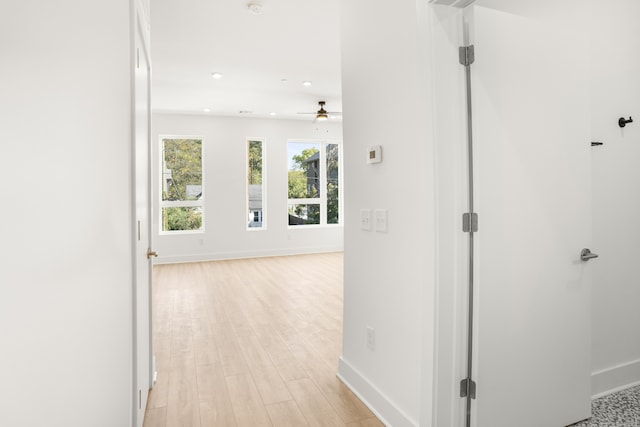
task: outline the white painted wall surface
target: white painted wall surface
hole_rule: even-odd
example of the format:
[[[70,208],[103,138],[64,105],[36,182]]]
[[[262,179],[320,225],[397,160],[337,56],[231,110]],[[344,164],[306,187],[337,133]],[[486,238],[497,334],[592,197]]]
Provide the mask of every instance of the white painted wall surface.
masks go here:
[[[154,114],[152,120],[152,190],[154,194],[154,213],[153,236],[154,246],[159,254],[157,263],[180,262],[335,251],[343,250],[343,226],[317,227],[313,226],[290,229],[288,225],[287,200],[288,179],[287,144],[288,139],[309,140],[342,140],[342,127],[340,123],[314,123],[310,121],[217,117],[201,115]],[[159,184],[159,169],[161,164],[160,135],[177,135],[198,136],[203,138],[203,156],[205,199],[205,229],[203,233],[174,234],[160,234]],[[246,142],[249,137],[264,140],[266,200],[265,218],[268,224],[264,230],[247,230],[246,191],[246,165],[247,161]]]
[[[640,27],[637,22],[640,15],[640,3],[635,0],[617,0],[598,3],[593,14],[593,23],[590,28],[592,51],[592,140],[605,142],[603,146],[593,148],[593,188],[594,244],[592,250],[601,256],[594,265],[593,314],[593,393],[597,394],[640,381],[640,337],[638,330],[640,323],[640,272],[638,268],[638,247],[640,240],[640,229],[635,225],[640,217],[640,45]],[[635,122],[621,129],[616,122],[622,117],[632,116]]]
[[[433,192],[434,162],[430,104],[428,54],[426,10],[414,0],[387,1],[354,0],[342,3],[342,50],[346,193],[344,327],[344,341],[339,374],[388,424],[396,427],[430,425],[433,354],[434,215]],[[360,228],[360,209],[388,209],[388,232],[364,231]],[[367,146],[382,145],[382,164],[367,164]],[[375,351],[367,348],[367,326],[375,329]]]
[[[16,427],[50,426],[55,427],[103,427],[128,426],[131,421],[131,299],[132,267],[131,263],[130,108],[130,2],[125,0],[98,1],[74,0],[51,2],[28,0],[1,3],[0,50],[0,120],[3,134],[0,227],[0,384],[0,425]]]
[[[386,117],[379,119],[369,106],[405,104],[405,113],[416,99],[405,87],[415,83],[415,64],[407,64],[413,44],[411,39],[415,15],[411,5],[403,3],[387,10],[375,3],[350,2],[343,6],[343,72],[345,136],[352,143],[344,150],[347,164],[347,225],[345,236],[345,339],[340,375],[348,376],[357,391],[382,415],[408,415],[396,425],[412,424],[421,411],[421,425],[430,426],[427,406],[431,404],[423,390],[420,412],[413,405],[418,386],[403,376],[415,369],[428,373],[432,367],[427,356],[418,368],[400,355],[408,348],[416,352],[415,342],[405,348],[413,331],[404,321],[416,306],[402,299],[411,293],[407,283],[416,271],[406,267],[405,260],[395,258],[391,248],[403,248],[402,254],[411,257],[430,248],[428,244],[418,250],[415,239],[404,235],[401,245],[393,234],[401,231],[394,229],[382,237],[359,230],[360,209],[384,204],[390,210],[390,223],[395,225],[393,212],[409,200],[427,203],[420,196],[403,194],[399,186],[394,187],[405,199],[398,202],[389,190],[401,175],[411,173],[387,161],[375,169],[360,162],[364,148],[377,143],[399,155],[401,144],[413,147],[406,137],[415,122],[397,117],[392,109],[385,109]],[[639,88],[638,26],[633,22],[640,6],[631,0],[611,2],[585,1],[548,1],[478,0],[477,4],[564,25],[578,32],[588,28],[592,35],[592,70],[581,70],[592,75],[592,140],[603,140],[606,146],[593,150],[594,195],[594,250],[602,256],[594,263],[593,316],[593,394],[605,392],[640,380],[640,342],[637,338],[639,288],[634,263],[637,241],[632,225],[640,214],[635,187],[640,178],[636,164],[640,123],[629,125],[623,132],[616,126],[617,119],[623,115],[638,116]],[[450,80],[458,78],[453,69],[437,65],[435,69],[435,129],[438,147],[438,263],[440,286],[438,293],[439,334],[454,332],[458,326],[447,310],[459,310],[454,292],[444,286],[457,280],[460,247],[451,230],[460,225],[443,217],[459,208],[461,201],[450,194],[461,190],[460,171],[455,169],[455,157],[461,150],[442,141],[460,139],[450,128],[459,93]],[[455,400],[446,400],[451,391],[438,380],[456,377],[457,363],[438,365],[435,404],[437,422],[456,418]],[[447,60],[446,51],[438,50],[447,42],[457,43],[448,13],[435,7],[433,57],[438,61]],[[365,328],[383,322],[385,331],[394,331],[395,355],[366,350]],[[438,358],[446,357],[461,344],[454,339],[438,336]],[[386,282],[393,273],[397,275],[395,294],[387,293]],[[419,155],[403,152],[404,159],[417,159]],[[366,9],[368,18],[364,21],[359,14]],[[428,326],[422,333],[430,335]]]

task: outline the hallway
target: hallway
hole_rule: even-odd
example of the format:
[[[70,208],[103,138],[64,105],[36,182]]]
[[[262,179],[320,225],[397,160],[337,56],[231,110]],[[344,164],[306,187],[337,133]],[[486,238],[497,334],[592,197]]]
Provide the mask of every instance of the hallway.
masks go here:
[[[202,426],[326,426],[374,427],[382,425],[360,400],[336,378],[337,362],[341,352],[342,332],[343,253],[235,260],[154,266],[153,301],[154,352],[157,362],[158,382],[150,395],[145,420],[145,427]]]

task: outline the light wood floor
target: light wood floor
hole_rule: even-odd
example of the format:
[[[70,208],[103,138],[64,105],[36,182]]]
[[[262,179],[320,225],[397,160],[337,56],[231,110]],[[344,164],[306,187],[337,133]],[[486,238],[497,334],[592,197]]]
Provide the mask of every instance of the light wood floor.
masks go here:
[[[343,259],[340,253],[154,266],[153,317],[155,354],[157,362],[158,382],[150,394],[144,427],[217,426],[255,427],[260,426],[325,426],[376,427],[383,426],[357,397],[336,378],[337,361],[341,352]]]

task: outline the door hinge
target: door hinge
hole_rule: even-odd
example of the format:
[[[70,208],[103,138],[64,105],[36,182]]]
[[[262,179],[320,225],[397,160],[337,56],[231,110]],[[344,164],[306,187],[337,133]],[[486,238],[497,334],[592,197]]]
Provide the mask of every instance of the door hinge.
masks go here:
[[[135,68],[140,68],[140,50],[138,47],[136,50],[136,63],[137,67]]]
[[[469,397],[473,399],[476,399],[476,383],[472,380],[470,378],[466,378],[461,381],[460,386],[460,397]]]
[[[463,232],[477,232],[478,230],[478,214],[476,213],[464,213],[463,216]]]
[[[459,47],[459,54],[460,64],[464,66],[469,66],[474,63],[475,58],[474,45],[466,46]]]

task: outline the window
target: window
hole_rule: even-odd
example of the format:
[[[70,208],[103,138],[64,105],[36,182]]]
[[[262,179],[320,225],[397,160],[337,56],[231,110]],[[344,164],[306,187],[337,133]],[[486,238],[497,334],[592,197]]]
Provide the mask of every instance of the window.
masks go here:
[[[263,208],[264,204],[264,188],[263,171],[264,167],[263,146],[263,141],[259,140],[247,140],[247,191],[248,229],[264,229],[265,227]]]
[[[161,232],[186,232],[203,231],[204,220],[203,205],[202,138],[161,137],[162,152],[161,213]]]
[[[340,189],[340,145],[336,143],[320,142],[288,142],[288,226],[339,224],[341,208]]]

